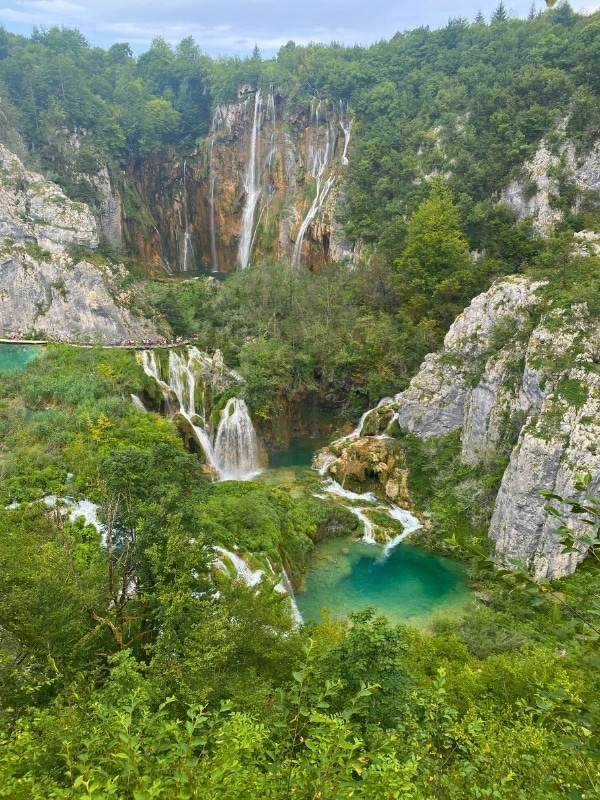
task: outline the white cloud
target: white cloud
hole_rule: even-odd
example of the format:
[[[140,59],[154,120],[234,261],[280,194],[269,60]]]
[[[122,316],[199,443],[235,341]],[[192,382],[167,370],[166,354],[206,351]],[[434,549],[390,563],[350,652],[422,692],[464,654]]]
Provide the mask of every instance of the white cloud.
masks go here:
[[[130,42],[138,51],[145,48],[155,36],[162,36],[174,43],[191,34],[206,52],[248,54],[256,42],[265,56],[271,55],[290,40],[302,45],[312,41],[368,44],[383,38],[390,38],[397,31],[428,24],[432,27],[444,25],[449,17],[458,15],[456,3],[449,0],[423,0],[419,4],[405,0],[368,0],[287,0],[136,0],[3,0],[4,8],[0,9],[0,21],[17,32],[28,33],[33,25],[78,27],[91,43],[106,46],[117,40]],[[458,13],[472,20],[480,7],[488,18],[497,4],[497,0],[463,0]],[[521,16],[527,13],[531,0],[513,0]]]

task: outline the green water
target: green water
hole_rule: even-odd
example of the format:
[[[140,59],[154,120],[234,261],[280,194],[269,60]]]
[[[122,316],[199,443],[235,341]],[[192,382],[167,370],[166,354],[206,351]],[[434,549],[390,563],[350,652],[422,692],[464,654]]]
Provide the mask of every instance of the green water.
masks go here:
[[[329,438],[297,437],[290,441],[290,447],[286,450],[273,453],[269,455],[269,468],[262,473],[260,480],[266,484],[272,486],[291,487],[299,481],[307,479],[315,479],[316,473],[311,470],[311,462],[316,451],[328,444]]]
[[[21,369],[31,360],[40,354],[40,347],[35,345],[13,344],[0,344],[0,371],[11,369]]]
[[[458,616],[474,596],[467,584],[466,567],[462,564],[403,542],[389,554],[385,560],[381,558],[382,548],[341,537],[323,542],[317,546],[307,576],[304,589],[296,594],[297,605],[305,621],[320,621],[322,608],[327,608],[332,618],[345,617],[351,612],[374,606],[392,622],[403,622],[417,628],[425,628],[436,614]]]

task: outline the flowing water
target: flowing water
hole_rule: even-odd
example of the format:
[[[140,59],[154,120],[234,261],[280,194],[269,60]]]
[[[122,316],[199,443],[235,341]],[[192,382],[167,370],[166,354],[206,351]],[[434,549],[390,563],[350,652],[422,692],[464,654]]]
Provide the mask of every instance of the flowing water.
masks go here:
[[[0,344],[0,371],[4,370],[21,369],[31,360],[40,355],[41,351],[40,346],[20,344],[3,344]]]
[[[192,345],[183,354],[173,350],[169,351],[168,377],[163,375],[159,359],[153,350],[145,350],[138,354],[138,360],[145,372],[157,382],[163,391],[167,407],[171,406],[173,394],[177,401],[175,410],[187,420],[206,458],[206,462],[214,471],[220,480],[248,480],[260,472],[260,458],[257,438],[245,402],[237,398],[229,399],[222,413],[217,430],[213,429],[205,405],[205,391],[199,392],[196,387],[203,387],[203,379],[215,366],[211,359]]]
[[[419,526],[418,520],[409,512],[383,500],[372,493],[349,492],[330,479],[323,479],[321,496],[336,498],[363,523],[363,540],[356,540],[351,534],[319,543],[315,548],[303,588],[295,594],[297,607],[304,621],[320,621],[322,608],[327,608],[333,617],[346,617],[349,613],[371,606],[394,622],[403,622],[419,628],[425,628],[437,614],[459,616],[474,595],[468,585],[465,565],[402,540]],[[285,485],[294,492],[294,487],[300,487],[310,466],[312,454],[324,444],[324,440],[305,437],[292,440],[289,450],[271,455],[269,467],[260,478],[267,485]],[[385,512],[404,526],[404,530],[386,545],[376,544],[374,537],[374,525],[367,514],[374,509]]]

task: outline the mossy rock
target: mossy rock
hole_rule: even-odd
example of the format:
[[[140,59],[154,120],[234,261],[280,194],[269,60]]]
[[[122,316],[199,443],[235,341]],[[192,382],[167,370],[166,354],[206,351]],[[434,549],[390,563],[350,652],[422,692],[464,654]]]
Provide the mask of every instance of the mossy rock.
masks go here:
[[[373,409],[365,419],[360,433],[361,437],[368,436],[375,436],[384,432],[391,420],[394,412],[387,406]]]

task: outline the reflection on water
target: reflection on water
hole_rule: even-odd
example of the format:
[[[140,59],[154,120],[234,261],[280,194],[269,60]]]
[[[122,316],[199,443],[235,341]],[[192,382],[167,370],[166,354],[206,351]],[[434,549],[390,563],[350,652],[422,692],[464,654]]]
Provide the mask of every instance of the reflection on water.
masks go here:
[[[31,360],[39,355],[41,351],[40,346],[19,344],[0,344],[0,371],[11,369],[21,369]]]
[[[381,547],[341,538],[324,541],[317,546],[306,580],[304,590],[296,594],[298,607],[305,621],[320,621],[322,608],[328,608],[332,617],[342,617],[371,605],[394,622],[403,622],[419,628],[425,627],[436,614],[459,615],[473,595],[467,584],[466,567],[440,555],[403,543],[384,558]]]

